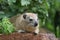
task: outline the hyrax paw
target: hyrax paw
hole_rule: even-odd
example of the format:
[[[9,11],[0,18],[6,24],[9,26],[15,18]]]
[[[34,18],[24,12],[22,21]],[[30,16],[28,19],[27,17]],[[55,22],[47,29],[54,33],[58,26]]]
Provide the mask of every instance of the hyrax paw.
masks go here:
[[[25,33],[25,31],[23,30],[19,30],[16,32],[21,33]]]
[[[34,35],[37,35],[37,33],[33,32]]]

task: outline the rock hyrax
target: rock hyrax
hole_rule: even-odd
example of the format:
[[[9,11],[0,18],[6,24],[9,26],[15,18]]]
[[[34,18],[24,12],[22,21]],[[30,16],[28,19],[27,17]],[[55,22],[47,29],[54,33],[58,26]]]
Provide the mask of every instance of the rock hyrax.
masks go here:
[[[39,24],[38,15],[34,13],[24,13],[16,17],[15,18],[17,19],[12,18],[13,20],[10,20],[13,21],[14,20],[15,22],[14,23],[16,31],[21,32],[33,32],[37,34],[39,33]]]

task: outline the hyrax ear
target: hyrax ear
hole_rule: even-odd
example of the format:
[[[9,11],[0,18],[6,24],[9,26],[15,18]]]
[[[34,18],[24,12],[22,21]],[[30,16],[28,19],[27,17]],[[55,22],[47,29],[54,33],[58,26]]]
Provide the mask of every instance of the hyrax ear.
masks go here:
[[[25,20],[27,15],[25,14],[24,14],[23,17]]]

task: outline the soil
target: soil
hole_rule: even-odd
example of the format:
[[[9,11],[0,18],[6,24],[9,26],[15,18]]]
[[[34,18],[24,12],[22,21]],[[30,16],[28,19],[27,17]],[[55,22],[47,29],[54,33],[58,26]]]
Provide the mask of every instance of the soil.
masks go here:
[[[36,35],[32,33],[11,33],[13,34],[6,35],[2,34],[4,35],[0,35],[0,40],[57,40],[54,34],[44,33],[40,33],[37,35]]]

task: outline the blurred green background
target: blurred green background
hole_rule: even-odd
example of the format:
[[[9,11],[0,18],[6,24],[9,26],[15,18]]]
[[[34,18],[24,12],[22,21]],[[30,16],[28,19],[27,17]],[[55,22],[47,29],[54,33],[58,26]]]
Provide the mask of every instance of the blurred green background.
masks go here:
[[[11,17],[19,13],[29,12],[33,12],[38,14],[40,21],[40,26],[43,27],[47,28],[49,30],[54,33],[54,19],[56,11],[56,10],[59,11],[60,11],[60,0],[0,0],[0,19],[6,16],[9,17]],[[57,33],[58,38],[60,36],[58,28],[57,29],[58,32]]]

